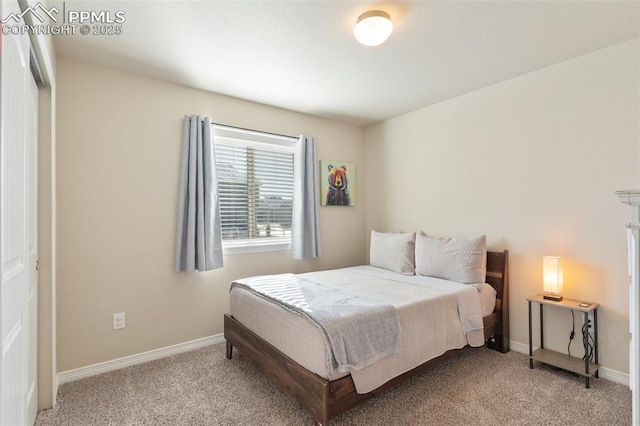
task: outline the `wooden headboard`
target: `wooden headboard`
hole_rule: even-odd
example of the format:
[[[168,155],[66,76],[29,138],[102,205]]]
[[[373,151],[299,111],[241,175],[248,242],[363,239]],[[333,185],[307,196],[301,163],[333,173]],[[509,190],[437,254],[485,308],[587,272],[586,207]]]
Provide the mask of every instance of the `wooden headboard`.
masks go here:
[[[487,343],[487,346],[500,352],[505,353],[509,351],[509,279],[508,250],[500,252],[487,252],[487,269],[486,282],[492,286],[497,291],[496,302],[494,313],[497,323],[497,332],[492,340]]]

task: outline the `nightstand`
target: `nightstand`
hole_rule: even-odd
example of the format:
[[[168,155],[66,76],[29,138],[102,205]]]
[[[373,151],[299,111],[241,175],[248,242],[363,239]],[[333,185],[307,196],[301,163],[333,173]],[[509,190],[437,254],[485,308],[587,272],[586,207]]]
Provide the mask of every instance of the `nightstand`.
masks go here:
[[[598,377],[598,328],[597,311],[599,304],[563,298],[562,302],[544,299],[542,293],[534,296],[527,298],[528,304],[529,334],[529,350],[530,368],[533,369],[533,360],[553,366],[584,376],[586,381],[586,388],[590,388],[590,380],[591,376]],[[583,313],[583,324],[587,324],[589,320],[589,315],[593,314],[593,340],[594,362],[590,362],[587,356],[583,359],[579,359],[571,356],[544,348],[544,306],[549,306],[564,309],[572,309]],[[539,314],[540,320],[540,347],[533,352],[533,344],[532,303],[538,303],[540,312]],[[583,342],[586,355],[589,351],[589,338],[588,334],[589,328],[587,328],[587,334],[583,334]]]

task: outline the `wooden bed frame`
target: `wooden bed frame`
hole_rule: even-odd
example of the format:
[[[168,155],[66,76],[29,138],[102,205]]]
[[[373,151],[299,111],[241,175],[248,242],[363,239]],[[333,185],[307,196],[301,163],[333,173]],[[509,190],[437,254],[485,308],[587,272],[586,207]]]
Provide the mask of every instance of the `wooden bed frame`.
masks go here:
[[[308,411],[317,424],[328,425],[330,420],[373,397],[407,380],[460,353],[463,349],[451,350],[391,380],[380,387],[366,394],[357,394],[351,375],[330,381],[310,372],[247,328],[230,315],[224,314],[224,336],[226,340],[226,357],[231,360],[233,347],[237,348],[249,359],[258,365],[266,374],[287,393],[294,397],[304,409]],[[497,290],[496,306],[492,314],[484,318],[484,331],[487,347],[505,353],[509,351],[508,257],[508,251],[499,252],[487,252],[487,282]]]

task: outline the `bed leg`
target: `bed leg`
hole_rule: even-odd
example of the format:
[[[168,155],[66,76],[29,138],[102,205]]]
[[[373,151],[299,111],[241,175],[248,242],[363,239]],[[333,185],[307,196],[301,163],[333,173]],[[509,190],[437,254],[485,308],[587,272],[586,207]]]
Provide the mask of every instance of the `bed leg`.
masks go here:
[[[226,344],[226,358],[228,359],[232,359],[232,356],[233,346],[227,339]]]

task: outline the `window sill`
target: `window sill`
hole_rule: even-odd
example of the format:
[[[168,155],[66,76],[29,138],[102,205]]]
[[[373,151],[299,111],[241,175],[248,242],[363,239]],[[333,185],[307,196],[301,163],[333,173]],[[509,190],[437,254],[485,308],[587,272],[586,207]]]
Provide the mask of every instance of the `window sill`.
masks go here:
[[[262,252],[281,251],[290,250],[291,244],[289,240],[264,241],[258,242],[244,240],[244,241],[227,242],[222,244],[223,255],[230,255]]]

